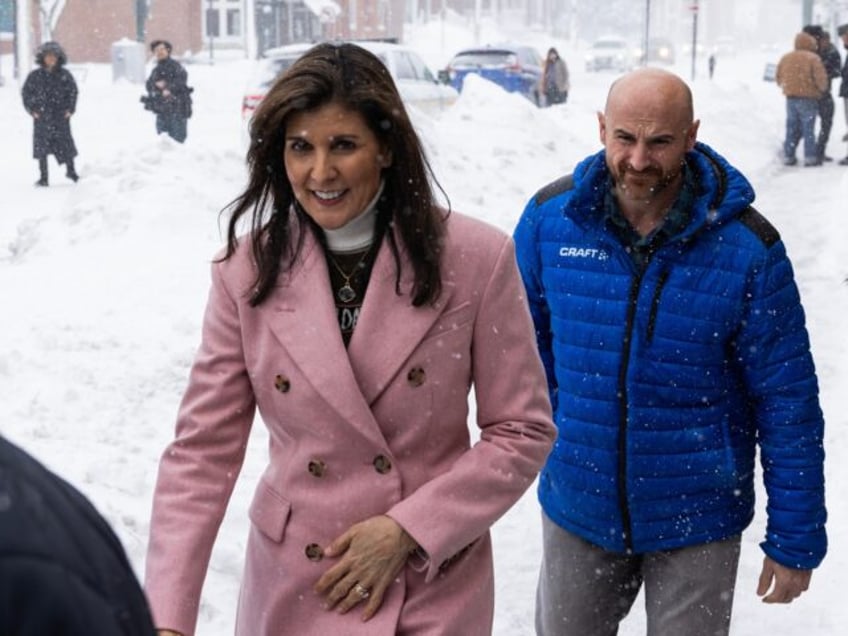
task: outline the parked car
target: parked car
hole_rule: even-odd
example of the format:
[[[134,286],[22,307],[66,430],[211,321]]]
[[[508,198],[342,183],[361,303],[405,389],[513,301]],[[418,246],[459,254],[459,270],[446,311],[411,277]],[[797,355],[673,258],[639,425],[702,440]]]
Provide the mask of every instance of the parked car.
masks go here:
[[[600,38],[593,42],[585,57],[585,67],[588,72],[593,72],[603,70],[610,70],[624,72],[633,68],[634,64],[633,50],[626,40],[610,36]]]
[[[461,92],[465,77],[469,74],[476,74],[500,86],[506,91],[521,94],[535,104],[540,105],[540,85],[543,68],[543,60],[538,51],[530,46],[508,43],[504,43],[464,49],[456,53],[447,66],[440,74],[443,81]]]
[[[386,65],[405,103],[430,114],[436,113],[450,106],[458,97],[457,91],[441,83],[416,51],[406,46],[391,42],[367,40],[353,42],[372,52]],[[242,102],[242,116],[245,121],[249,119],[278,76],[286,70],[304,53],[312,47],[314,43],[299,43],[266,50],[259,62],[253,76],[249,81]]]
[[[659,37],[649,39],[647,55],[647,64],[659,64],[672,65],[675,61],[675,48],[670,39]],[[638,59],[643,62],[644,54],[640,46],[638,53]]]
[[[242,101],[242,116],[244,120],[249,119],[276,79],[280,75],[286,70],[305,52],[315,44],[311,43],[299,43],[266,50],[258,62],[248,82]]]

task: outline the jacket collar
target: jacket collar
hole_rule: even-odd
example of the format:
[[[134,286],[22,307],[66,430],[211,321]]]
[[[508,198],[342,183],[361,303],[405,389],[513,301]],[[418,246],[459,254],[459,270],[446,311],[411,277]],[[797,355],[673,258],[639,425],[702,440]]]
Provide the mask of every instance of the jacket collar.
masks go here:
[[[687,163],[693,171],[696,185],[691,221],[683,234],[687,237],[707,226],[722,224],[736,217],[752,203],[755,196],[753,188],[744,175],[732,166],[720,155],[706,144],[699,142],[686,156]],[[563,212],[580,224],[597,224],[603,221],[604,209],[603,193],[608,189],[609,171],[605,162],[605,150],[582,160],[574,172],[574,193]]]

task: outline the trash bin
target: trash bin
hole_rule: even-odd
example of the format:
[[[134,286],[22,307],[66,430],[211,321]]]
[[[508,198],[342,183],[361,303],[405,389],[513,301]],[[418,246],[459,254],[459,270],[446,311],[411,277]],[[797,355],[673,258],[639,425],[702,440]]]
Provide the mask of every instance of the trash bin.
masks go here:
[[[134,41],[127,38],[124,38],[112,44],[111,49],[111,56],[113,75],[113,81],[120,79],[125,79],[133,83],[145,83],[146,46],[142,43]]]

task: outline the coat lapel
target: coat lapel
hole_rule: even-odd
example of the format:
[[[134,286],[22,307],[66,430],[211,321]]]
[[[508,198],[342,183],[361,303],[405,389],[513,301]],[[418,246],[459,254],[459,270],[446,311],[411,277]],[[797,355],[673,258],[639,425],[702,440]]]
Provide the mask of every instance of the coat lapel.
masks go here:
[[[413,307],[410,295],[414,278],[411,265],[401,245],[400,250],[403,273],[400,284],[401,295],[396,294],[396,264],[387,240],[383,240],[373,267],[360,315],[351,340],[346,351],[340,334],[336,307],[328,287],[329,275],[321,247],[311,232],[306,232],[299,259],[283,278],[280,285],[265,305],[268,323],[277,338],[319,394],[347,421],[373,429],[375,422],[370,408],[442,313],[453,290],[451,283],[443,283],[442,294],[435,306]]]
[[[442,293],[435,306],[413,307],[411,300],[411,291],[414,278],[411,264],[402,245],[398,239],[400,258],[403,265],[399,296],[396,291],[396,264],[388,241],[384,238],[373,267],[360,316],[348,347],[348,353],[353,371],[366,402],[370,405],[376,400],[427,333],[444,310],[453,288],[449,283],[443,283]]]
[[[347,421],[373,430],[373,419],[355,378],[341,337],[335,304],[328,288],[329,275],[322,250],[312,233],[307,230],[299,259],[282,279],[279,287],[269,299],[264,310],[268,312],[267,322],[277,338],[318,393]]]

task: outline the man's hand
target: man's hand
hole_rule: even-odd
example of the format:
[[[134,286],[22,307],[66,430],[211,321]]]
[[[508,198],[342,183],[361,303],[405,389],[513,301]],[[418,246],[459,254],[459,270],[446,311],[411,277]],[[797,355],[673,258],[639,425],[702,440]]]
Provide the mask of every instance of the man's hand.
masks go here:
[[[808,589],[812,574],[812,570],[803,570],[790,568],[780,565],[768,557],[765,557],[757,589],[757,595],[764,596],[763,603],[781,603],[786,604],[790,603]]]
[[[316,582],[315,591],[325,597],[328,610],[335,608],[341,613],[345,613],[361,602],[367,602],[361,619],[368,620],[376,613],[382,603],[385,592],[405,565],[410,553],[417,545],[414,539],[389,516],[377,516],[354,525],[334,541],[324,551],[325,557],[339,557],[338,561]]]

